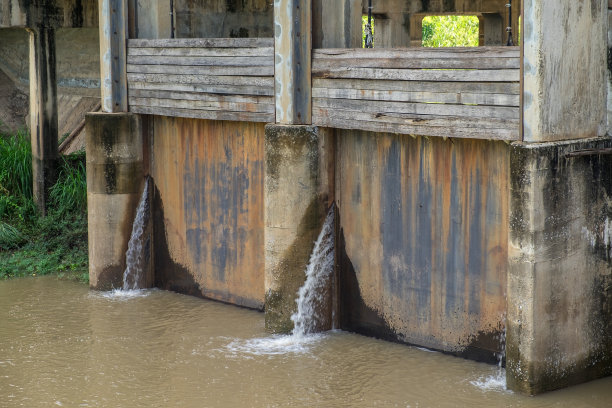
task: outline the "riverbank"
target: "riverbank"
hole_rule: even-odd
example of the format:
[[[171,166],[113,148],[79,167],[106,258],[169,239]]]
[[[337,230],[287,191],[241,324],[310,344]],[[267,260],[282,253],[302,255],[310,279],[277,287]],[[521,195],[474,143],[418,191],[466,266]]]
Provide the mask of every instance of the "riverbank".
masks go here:
[[[31,148],[29,134],[24,131],[9,134],[0,132],[0,279],[28,276],[36,276],[53,274],[61,278],[88,282],[87,223],[85,155],[83,152],[61,157],[58,172],[58,181],[51,191],[47,217],[42,217],[36,208],[32,196]]]

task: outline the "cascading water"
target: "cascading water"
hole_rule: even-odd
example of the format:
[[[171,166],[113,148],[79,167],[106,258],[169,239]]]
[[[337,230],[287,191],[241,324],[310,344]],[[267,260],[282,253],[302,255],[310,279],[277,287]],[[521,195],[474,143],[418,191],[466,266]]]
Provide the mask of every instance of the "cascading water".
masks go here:
[[[335,256],[335,241],[334,218],[335,208],[332,206],[327,215],[321,231],[316,241],[305,272],[306,276],[305,282],[298,292],[297,305],[297,311],[290,317],[294,324],[294,328],[291,335],[274,335],[270,337],[233,341],[227,345],[225,351],[234,354],[269,355],[274,355],[290,353],[305,353],[309,351],[311,345],[316,343],[324,337],[315,335],[315,333],[329,329],[333,320],[332,284]]]
[[[331,281],[333,274],[335,255],[334,244],[335,240],[334,223],[334,207],[332,206],[328,213],[309,260],[306,270],[306,280],[303,286],[299,289],[297,302],[297,312],[292,315],[290,319],[294,322],[293,336],[302,337],[308,334],[320,331],[330,317],[324,315],[329,314],[330,303]]]
[[[131,236],[128,244],[128,248],[126,252],[126,267],[123,276],[123,290],[130,290],[139,289],[143,277],[144,261],[145,228],[150,214],[149,191],[149,179],[146,179],[144,189],[138,205],[135,218],[133,223]]]

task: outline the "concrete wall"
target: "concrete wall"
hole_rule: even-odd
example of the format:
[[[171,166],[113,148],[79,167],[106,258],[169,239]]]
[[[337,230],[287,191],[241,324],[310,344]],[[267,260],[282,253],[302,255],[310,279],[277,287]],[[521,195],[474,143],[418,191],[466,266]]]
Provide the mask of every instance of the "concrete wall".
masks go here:
[[[545,0],[524,0],[524,95],[523,99],[524,131],[524,140],[530,142],[550,141],[593,137],[605,134],[606,123],[607,9],[605,1]]]
[[[515,143],[511,150],[510,253],[508,295],[507,374],[508,384],[512,388],[532,395],[612,374],[612,241],[611,230],[612,206],[610,196],[612,185],[612,155],[602,154],[600,149],[610,149],[612,143],[609,138],[592,140],[528,145]],[[582,155],[570,156],[575,151],[582,151]]]
[[[420,345],[494,362],[496,353],[501,351],[506,301],[508,210],[507,193],[509,185],[508,163],[509,157],[508,146],[501,142],[414,137],[398,135],[337,130],[336,197],[339,215],[338,268],[340,287],[340,324],[342,328],[399,341]]]
[[[23,0],[0,0],[0,27],[31,27],[34,22],[44,21],[45,23],[55,27],[97,27],[98,23],[98,1],[72,0],[61,0],[49,1],[41,7],[41,1]]]
[[[99,103],[100,90],[99,37],[97,28],[63,28],[56,31],[56,64],[58,95],[58,120],[59,136],[72,132],[82,122],[85,113],[94,110]],[[28,32],[22,28],[0,29],[0,69],[4,74],[0,80],[4,82],[0,86],[13,90],[9,93],[0,94],[0,109],[5,110],[0,116],[12,115],[2,121],[15,124],[10,128],[15,129],[26,125],[29,111],[28,97],[29,91],[29,41]]]
[[[274,33],[273,22],[273,2],[269,0],[175,0],[176,26],[176,38],[198,38],[259,37],[273,37]]]
[[[264,229],[263,186],[264,124],[241,122],[210,121],[161,117],[152,117],[149,121],[148,133],[150,150],[150,174],[154,180],[154,225],[156,286],[163,288],[258,309],[264,308]]]

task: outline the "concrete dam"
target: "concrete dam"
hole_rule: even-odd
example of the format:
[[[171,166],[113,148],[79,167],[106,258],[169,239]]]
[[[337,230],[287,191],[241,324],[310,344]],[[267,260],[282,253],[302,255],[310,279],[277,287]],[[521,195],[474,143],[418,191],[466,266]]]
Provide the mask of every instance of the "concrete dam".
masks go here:
[[[509,389],[533,395],[612,374],[612,241],[609,228],[612,217],[612,158],[609,47],[612,10],[605,1],[529,0],[511,2],[510,17],[504,1],[374,1],[375,48],[362,49],[362,16],[368,12],[368,1],[187,1],[99,0],[96,7],[85,7],[78,1],[0,1],[0,27],[25,28],[29,31],[29,97],[37,196],[43,205],[57,153],[57,111],[49,101],[57,99],[54,47],[56,30],[87,26],[99,28],[101,111],[86,115],[90,274],[91,289],[104,290],[122,287],[129,237],[145,183],[151,211],[142,228],[142,287],[156,287],[263,311],[268,331],[287,334],[295,328],[292,317],[313,248],[330,210],[333,214],[333,270],[316,310],[323,316],[317,330],[336,328],[492,363],[505,361]],[[431,49],[420,47],[422,17],[442,14],[477,15],[480,22],[480,47]],[[506,46],[508,32],[514,33],[513,45]]]

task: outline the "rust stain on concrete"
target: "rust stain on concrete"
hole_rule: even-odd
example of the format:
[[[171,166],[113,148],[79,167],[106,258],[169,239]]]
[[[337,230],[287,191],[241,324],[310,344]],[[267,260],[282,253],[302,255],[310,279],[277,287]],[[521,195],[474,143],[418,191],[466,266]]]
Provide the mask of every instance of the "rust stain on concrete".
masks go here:
[[[202,296],[243,306],[261,309],[264,301],[263,182],[263,158],[264,124],[215,121],[160,117],[155,117],[153,127],[151,174],[155,180],[164,209],[163,218],[168,254],[171,259],[163,260],[156,265],[156,269],[164,268],[164,262],[181,264],[193,277],[193,281]]]
[[[344,238],[345,264],[340,263],[340,280],[358,281],[358,288],[344,285],[345,290],[359,290],[358,294],[344,293],[344,311],[356,307],[368,308],[378,316],[378,322],[368,321],[354,311],[343,314],[342,326],[375,334],[377,329],[394,333],[395,340],[418,344],[446,351],[461,353],[469,349],[483,350],[491,356],[502,348],[497,339],[503,330],[506,307],[505,293],[507,268],[509,161],[508,146],[502,142],[467,140],[451,140],[351,131],[338,131],[336,196],[338,200],[341,234]],[[362,302],[362,306],[354,305],[355,298]]]

